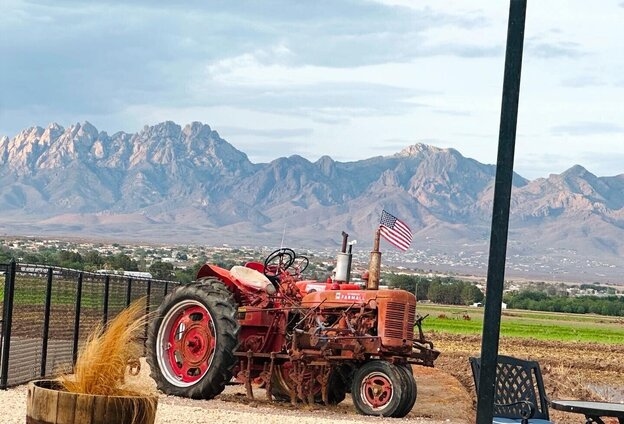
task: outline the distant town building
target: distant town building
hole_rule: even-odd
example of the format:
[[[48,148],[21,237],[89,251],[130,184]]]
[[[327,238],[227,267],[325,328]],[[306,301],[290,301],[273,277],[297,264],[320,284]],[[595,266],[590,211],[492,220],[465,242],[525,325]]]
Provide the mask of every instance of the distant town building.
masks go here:
[[[130,271],[109,270],[107,269],[101,269],[94,272],[101,274],[120,275],[131,277],[150,279],[154,277],[152,275],[150,272]]]

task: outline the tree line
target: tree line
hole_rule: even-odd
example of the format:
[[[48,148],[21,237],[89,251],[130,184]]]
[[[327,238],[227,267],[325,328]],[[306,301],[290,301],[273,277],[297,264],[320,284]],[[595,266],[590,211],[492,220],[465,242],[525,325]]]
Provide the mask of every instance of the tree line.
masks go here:
[[[560,295],[552,296],[540,291],[525,290],[517,293],[508,294],[503,297],[509,308],[541,311],[575,313],[581,314],[590,313],[609,316],[624,316],[624,296],[591,296],[587,295],[570,297]]]
[[[383,274],[384,281],[387,281],[390,287],[402,289],[416,294],[418,300],[429,300],[436,303],[455,305],[469,305],[483,301],[484,296],[480,289],[470,282],[448,277],[434,276],[428,277],[417,275],[395,274]]]
[[[91,250],[81,253],[69,250],[43,249],[35,252],[3,247],[0,251],[0,263],[8,263],[11,259],[20,258],[19,262],[68,268],[92,272],[103,269],[117,271],[149,271],[154,279],[174,280],[186,283],[194,280],[197,272],[204,262],[198,263],[186,269],[174,268],[173,264],[167,262],[155,261],[148,266],[142,261],[138,261],[123,253],[105,255],[96,250]]]

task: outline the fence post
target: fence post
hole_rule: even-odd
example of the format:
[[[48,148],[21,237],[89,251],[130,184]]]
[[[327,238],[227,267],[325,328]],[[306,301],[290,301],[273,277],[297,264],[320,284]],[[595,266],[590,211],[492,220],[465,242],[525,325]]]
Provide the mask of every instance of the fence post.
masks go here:
[[[16,263],[14,259],[12,259],[9,265],[5,278],[3,314],[3,319],[2,350],[0,360],[2,365],[0,371],[0,389],[6,389],[8,384],[8,374],[9,356],[11,340],[11,334],[13,307],[16,267]]]
[[[146,294],[146,298],[145,313],[148,318],[145,322],[144,330],[144,334],[145,340],[147,340],[148,334],[149,321],[151,304],[151,293],[152,281],[150,278],[147,282]],[[143,352],[145,355],[145,342],[144,345],[144,352]]]
[[[104,298],[103,321],[103,325],[106,326],[108,319],[108,310],[110,291],[110,276],[106,274],[104,284]]]
[[[82,298],[83,278],[83,274],[84,273],[80,272],[78,278],[77,284],[76,299],[76,306],[74,322],[73,346],[72,355],[72,368],[75,364],[77,359],[78,349],[79,336],[80,318]]]
[[[129,306],[131,302],[132,284],[132,279],[130,276],[127,280],[126,302],[126,307],[128,307]]]
[[[47,353],[48,347],[49,327],[50,323],[51,303],[52,286],[53,278],[53,271],[52,267],[48,267],[47,278],[45,297],[44,312],[43,335],[41,357],[41,365],[40,376],[45,377],[46,373]]]

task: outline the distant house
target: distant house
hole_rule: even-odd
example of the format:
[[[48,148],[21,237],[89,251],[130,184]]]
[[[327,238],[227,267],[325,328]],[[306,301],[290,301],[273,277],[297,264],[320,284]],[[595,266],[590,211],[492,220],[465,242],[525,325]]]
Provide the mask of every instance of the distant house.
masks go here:
[[[477,302],[470,305],[473,307],[482,307],[484,306],[482,302]],[[502,309],[507,309],[507,304],[503,302],[502,301],[501,307],[502,305]]]
[[[152,274],[150,272],[130,271],[124,271],[122,275],[127,276],[141,278],[145,278],[150,279],[152,278]]]
[[[151,273],[147,272],[133,271],[108,270],[105,269],[101,269],[94,272],[101,274],[118,275],[122,275],[130,277],[142,278],[149,279],[153,278]]]

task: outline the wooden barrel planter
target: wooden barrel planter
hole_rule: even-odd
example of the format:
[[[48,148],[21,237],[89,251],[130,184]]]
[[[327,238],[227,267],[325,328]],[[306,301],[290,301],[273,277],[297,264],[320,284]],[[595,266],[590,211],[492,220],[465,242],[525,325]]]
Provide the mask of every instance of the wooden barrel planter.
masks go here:
[[[110,396],[73,393],[65,391],[60,383],[54,380],[40,380],[29,383],[27,401],[27,424],[154,424],[158,397],[154,396]]]

